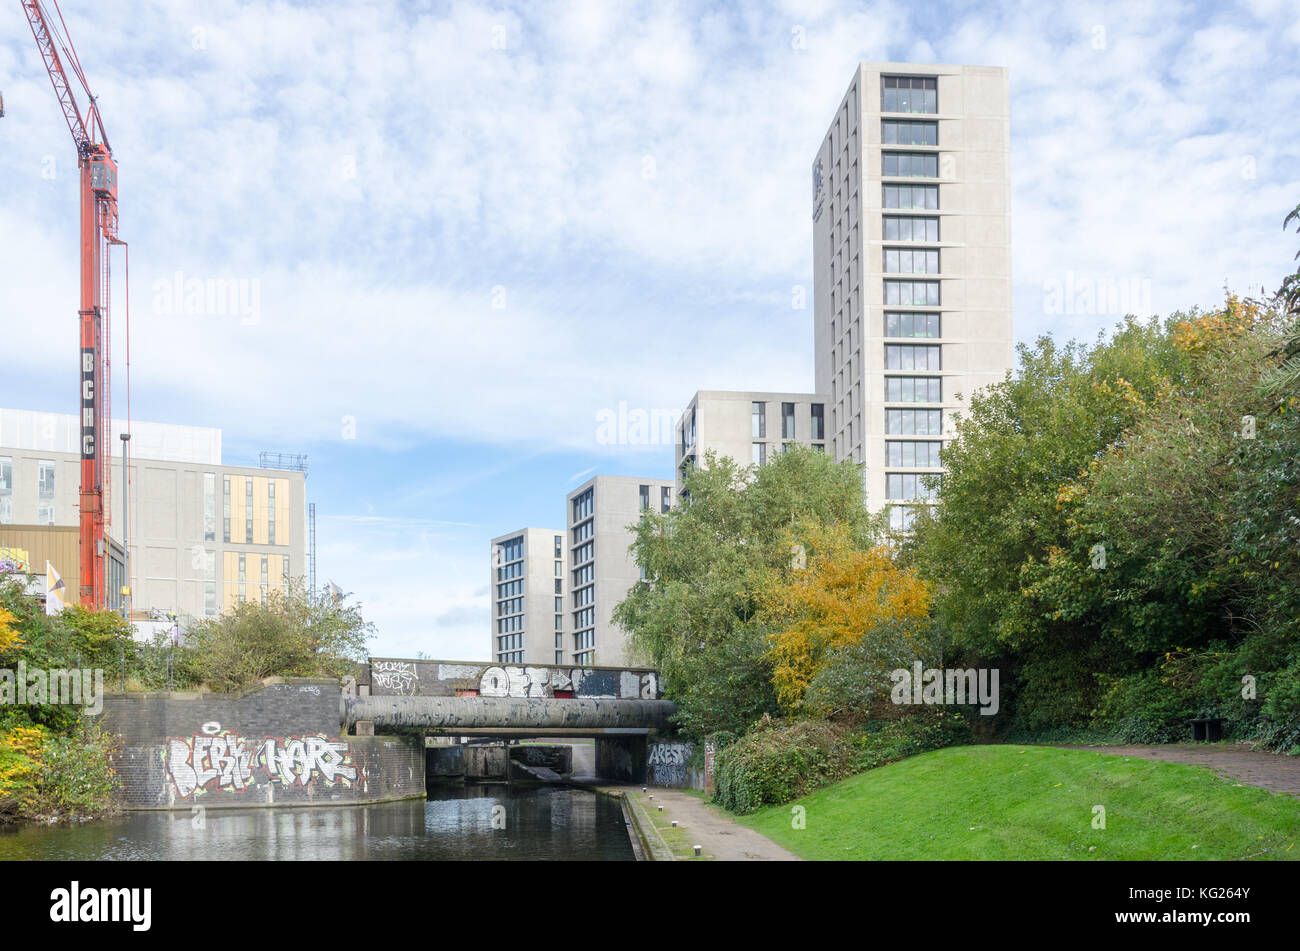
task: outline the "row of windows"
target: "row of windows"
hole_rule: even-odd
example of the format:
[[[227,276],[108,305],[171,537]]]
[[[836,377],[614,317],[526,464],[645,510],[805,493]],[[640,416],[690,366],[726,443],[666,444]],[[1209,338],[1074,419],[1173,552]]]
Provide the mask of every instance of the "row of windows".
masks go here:
[[[936,409],[917,410],[913,409],[886,409],[886,433],[904,435],[942,435],[942,410]]]
[[[499,634],[517,631],[522,631],[524,628],[524,619],[522,615],[514,616],[497,620],[497,630]]]
[[[497,614],[499,617],[508,615],[521,614],[524,610],[524,597],[519,597],[497,602]]]
[[[881,144],[892,145],[915,145],[938,146],[938,122],[931,120],[909,120],[883,119],[882,124]]]
[[[882,207],[888,209],[898,209],[937,210],[939,206],[939,186],[935,184],[897,184],[887,183],[883,185]]]
[[[498,544],[497,556],[498,564],[503,564],[524,559],[524,540],[523,535]]]
[[[519,633],[497,637],[499,651],[523,649],[523,635]]]
[[[913,473],[887,473],[886,478],[886,497],[891,500],[932,499],[937,498],[939,476]]]
[[[497,585],[497,599],[510,597],[523,593],[524,587],[524,581],[521,579]]]
[[[907,274],[917,273],[928,274],[935,274],[940,272],[939,249],[889,248],[883,250],[884,273]]]
[[[937,178],[939,173],[938,167],[939,157],[936,153],[882,152],[882,175],[886,177],[914,177]]]
[[[595,620],[594,607],[586,607],[574,612],[574,625],[575,631],[594,626]]]
[[[888,440],[886,444],[886,465],[892,467],[936,468],[941,466],[940,460],[941,442],[936,440],[914,441],[900,441]]]
[[[524,663],[524,651],[520,650],[519,651],[499,652],[497,656],[498,663],[513,663],[520,664]]]
[[[580,651],[593,649],[595,646],[595,633],[594,628],[582,631],[576,632],[574,636],[574,642],[575,650]]]
[[[574,545],[594,536],[594,520],[589,520],[584,522],[580,525],[572,529],[572,539]]]
[[[55,524],[55,477],[56,465],[53,460],[38,460],[37,524]],[[13,518],[13,468],[12,457],[0,457],[0,524],[10,524]]]
[[[594,585],[590,585],[574,591],[573,600],[575,608],[594,604]]]
[[[497,581],[504,581],[513,578],[523,577],[523,561],[518,561],[497,569]]]
[[[940,240],[940,218],[931,216],[883,216],[883,238],[888,241],[927,241],[936,242]]]
[[[885,316],[885,336],[892,338],[939,338],[941,327],[940,314],[934,313],[887,312]]]
[[[882,76],[882,112],[937,114],[937,77]]]
[[[914,524],[917,508],[912,506],[893,505],[889,507],[889,526],[892,531],[899,532],[909,532]]]
[[[796,404],[792,402],[781,402],[781,438],[785,440],[794,440],[798,438],[796,420]],[[751,438],[762,439],[767,438],[766,415],[766,402],[753,401],[751,412]],[[825,438],[824,413],[824,404],[814,402],[810,407],[811,431],[810,435],[812,440],[821,440]]]
[[[942,380],[938,377],[885,377],[885,398],[887,402],[923,402],[935,403],[942,402]]]
[[[931,280],[913,281],[884,280],[884,303],[888,305],[911,306],[936,306],[940,305],[940,282]]]
[[[573,512],[573,516],[572,521],[576,523],[591,516],[594,512],[594,487],[587,490],[573,500],[572,504]]]
[[[573,564],[580,565],[591,560],[594,556],[594,540],[590,540],[574,549],[573,556]],[[576,581],[577,575],[575,572],[575,584],[579,582]]]
[[[639,491],[640,509],[643,511],[649,510],[651,506],[651,485],[639,485]],[[660,511],[665,514],[670,510],[671,504],[671,492],[670,487],[660,486]]]
[[[885,368],[907,370],[941,370],[941,346],[937,344],[885,344]]]

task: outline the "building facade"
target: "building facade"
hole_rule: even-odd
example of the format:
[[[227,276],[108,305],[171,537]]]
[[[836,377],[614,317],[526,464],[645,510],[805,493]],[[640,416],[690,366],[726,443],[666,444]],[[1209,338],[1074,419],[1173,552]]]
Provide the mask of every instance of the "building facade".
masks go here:
[[[941,477],[940,449],[952,435],[953,415],[977,388],[1002,380],[1013,365],[1010,242],[1009,111],[1007,72],[1001,67],[864,63],[857,69],[813,162],[815,388],[828,398],[827,438],[835,458],[864,464],[866,501],[873,512],[889,506],[891,528],[905,530],[916,508],[934,496],[930,475]]]
[[[564,530],[524,528],[497,537],[491,541],[493,606],[491,655],[499,663],[521,663],[543,665],[564,663],[564,602],[567,549]]]
[[[121,443],[115,431],[106,504],[110,552],[126,536],[129,558],[126,578],[109,579],[110,598],[114,598],[124,583],[130,587],[133,613],[156,612],[194,617],[214,616],[244,600],[263,599],[306,573],[305,473],[222,465],[220,429],[134,422],[127,473],[129,527],[123,524]],[[25,528],[40,531],[79,525],[80,466],[78,419],[73,415],[0,410],[0,540]],[[68,583],[68,603],[77,601],[78,559],[65,557],[54,566]],[[50,552],[67,550],[52,541]]]
[[[632,528],[647,508],[666,513],[674,504],[676,491],[673,480],[597,475],[570,493],[566,498],[569,587],[565,662],[580,666],[623,666],[630,662],[626,633],[612,621],[612,610],[643,577],[629,548],[634,538]]]
[[[712,450],[719,457],[729,457],[742,465],[762,465],[787,446],[797,444],[824,452],[826,443],[826,398],[821,394],[729,391],[697,391],[678,420],[676,432],[676,489],[680,493],[685,472],[692,466],[703,464],[707,453]]]

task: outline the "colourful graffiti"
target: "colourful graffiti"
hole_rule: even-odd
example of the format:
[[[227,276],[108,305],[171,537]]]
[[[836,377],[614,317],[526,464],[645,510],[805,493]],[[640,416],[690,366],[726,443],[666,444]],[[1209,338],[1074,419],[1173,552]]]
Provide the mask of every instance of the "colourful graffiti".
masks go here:
[[[318,779],[328,786],[340,781],[346,784],[357,782],[364,777],[352,760],[350,743],[318,734],[284,738],[268,737],[256,742],[231,731],[197,734],[187,738],[169,738],[164,754],[167,776],[181,799],[200,791],[219,790],[240,793],[254,784],[259,773],[269,781],[305,787]]]

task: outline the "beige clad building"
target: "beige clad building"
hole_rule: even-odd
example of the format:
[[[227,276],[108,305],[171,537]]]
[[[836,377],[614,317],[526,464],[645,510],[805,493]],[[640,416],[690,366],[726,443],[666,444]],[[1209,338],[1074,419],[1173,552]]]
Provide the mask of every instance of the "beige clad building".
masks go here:
[[[491,541],[493,606],[492,656],[498,663],[561,664],[565,662],[564,626],[565,567],[567,550],[564,530],[525,528],[496,537]]]
[[[953,415],[976,388],[1001,380],[1013,364],[1011,297],[1008,79],[1004,67],[866,63],[859,65],[813,162],[815,388],[828,396],[828,439],[836,459],[865,463],[866,498],[873,512],[889,505],[891,526],[904,529],[914,508],[933,495],[922,476],[941,473],[939,450],[952,433]]]
[[[567,534],[570,593],[567,600],[565,661],[582,666],[619,666],[631,663],[626,633],[611,620],[612,610],[642,577],[629,547],[633,540],[632,527],[646,508],[665,513],[673,504],[676,490],[673,480],[597,475],[570,493],[565,501],[568,518]]]
[[[787,445],[796,444],[825,451],[826,431],[826,399],[824,395],[800,393],[722,391],[698,391],[680,416],[676,432],[676,489],[680,492],[685,472],[689,467],[703,464],[709,450],[719,457],[730,457],[741,465],[763,465]]]
[[[306,573],[306,525],[304,472],[222,465],[220,429],[133,422],[129,469],[129,581],[133,613],[161,612],[193,617],[213,616],[243,600],[260,599]],[[0,409],[0,546],[40,540],[39,551],[58,553],[51,560],[68,585],[68,602],[77,600],[80,459],[78,419],[72,415]],[[123,540],[121,442],[115,429],[108,495],[110,550]],[[45,556],[32,553],[33,569],[43,572]],[[109,580],[112,596],[121,586],[117,579]]]

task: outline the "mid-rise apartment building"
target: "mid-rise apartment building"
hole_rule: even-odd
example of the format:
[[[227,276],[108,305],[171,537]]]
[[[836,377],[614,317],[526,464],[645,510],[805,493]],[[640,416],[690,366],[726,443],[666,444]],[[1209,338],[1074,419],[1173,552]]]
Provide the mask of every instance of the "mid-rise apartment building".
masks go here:
[[[936,491],[927,476],[941,475],[940,449],[953,432],[953,417],[975,389],[1003,379],[1013,364],[1010,244],[1009,120],[1007,71],[999,67],[863,62],[856,71],[813,162],[815,389],[828,397],[827,437],[836,459],[864,463],[866,500],[873,511],[889,506],[891,527],[905,530],[917,505],[924,505]]]
[[[562,664],[565,660],[564,627],[564,600],[567,550],[564,531],[529,527],[492,539],[492,655],[498,663]]]
[[[124,535],[129,545],[128,578],[119,576],[124,567],[117,558],[110,558],[108,590],[112,607],[123,584],[130,586],[132,610],[193,617],[214,616],[244,600],[263,599],[306,573],[305,473],[221,464],[221,430],[137,421],[132,426],[131,452],[127,469],[129,531],[124,532],[121,443],[115,430],[107,489],[109,551],[119,551]],[[80,423],[74,415],[0,409],[0,545],[26,546],[37,572],[48,558],[67,584],[67,602],[76,602],[79,568],[77,540],[69,529],[79,525]]]
[[[826,397],[820,394],[769,392],[697,391],[679,418],[676,433],[676,488],[680,492],[685,473],[689,467],[703,464],[708,452],[713,451],[719,457],[729,457],[742,465],[762,465],[788,446],[796,444],[824,452],[826,443]]]
[[[634,538],[632,528],[646,509],[667,512],[675,501],[674,481],[633,477],[595,476],[569,494],[566,500],[570,594],[568,599],[566,660],[577,665],[624,665],[630,663],[626,633],[612,621],[612,610],[643,577],[629,548]]]

